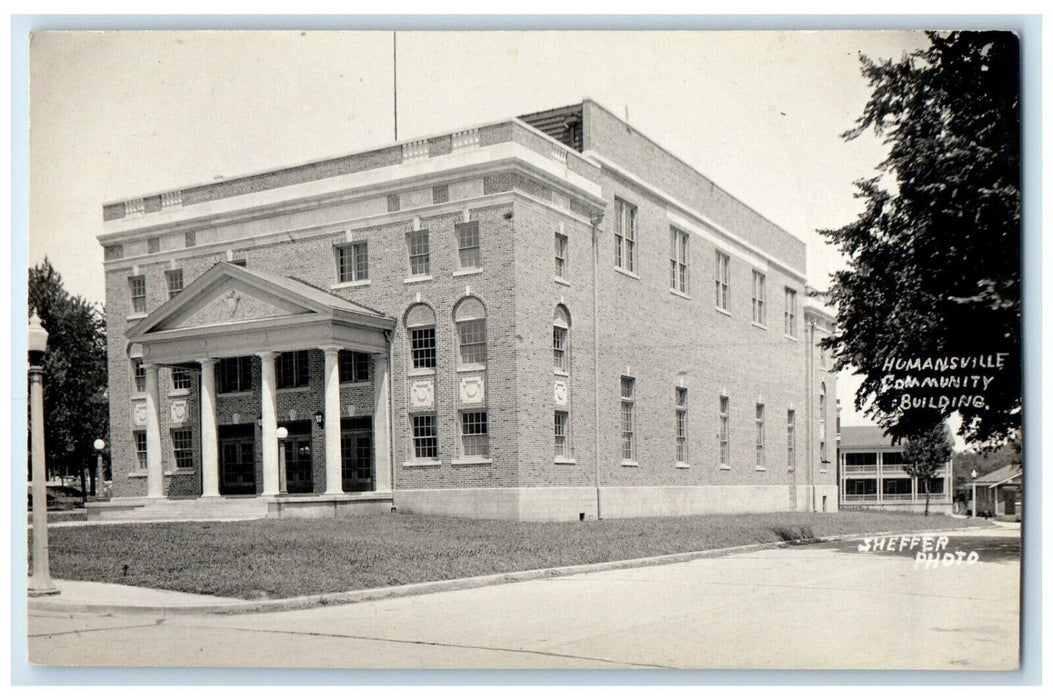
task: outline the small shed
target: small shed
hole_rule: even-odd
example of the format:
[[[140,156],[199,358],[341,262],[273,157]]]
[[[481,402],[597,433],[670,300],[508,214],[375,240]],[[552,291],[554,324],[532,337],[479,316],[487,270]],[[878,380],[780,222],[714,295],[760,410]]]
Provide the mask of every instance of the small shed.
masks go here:
[[[981,515],[1022,517],[1022,466],[1011,464],[973,480],[968,486],[972,495],[972,510],[974,514]]]

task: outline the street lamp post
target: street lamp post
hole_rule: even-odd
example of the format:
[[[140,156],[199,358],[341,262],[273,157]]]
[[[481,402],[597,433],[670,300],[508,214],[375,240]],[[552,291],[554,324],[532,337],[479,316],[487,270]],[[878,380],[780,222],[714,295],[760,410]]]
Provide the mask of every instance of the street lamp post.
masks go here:
[[[279,427],[275,432],[279,442],[278,458],[279,456],[279,494],[287,494],[287,476],[286,469],[285,446],[284,440],[288,437],[288,430],[284,427]]]
[[[94,482],[93,496],[97,498],[101,497],[104,472],[103,467],[103,451],[107,445],[103,439],[96,439],[93,444],[97,454],[96,471]]]
[[[34,310],[29,323],[27,341],[29,364],[31,439],[33,522],[33,535],[32,540],[33,562],[28,591],[30,596],[39,596],[59,593],[51,579],[49,567],[47,517],[45,450],[43,416],[43,359],[47,346],[48,333],[41,325],[39,317]]]
[[[971,472],[972,484],[972,502],[971,517],[977,517],[977,510],[978,506],[977,502],[976,481],[978,473],[974,468]]]

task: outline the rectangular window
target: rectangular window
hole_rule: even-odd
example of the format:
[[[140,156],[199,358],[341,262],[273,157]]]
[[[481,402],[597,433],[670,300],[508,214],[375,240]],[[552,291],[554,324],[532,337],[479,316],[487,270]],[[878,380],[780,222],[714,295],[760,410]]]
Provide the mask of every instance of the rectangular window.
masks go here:
[[[765,276],[763,273],[753,270],[752,295],[753,323],[763,326],[766,326]]]
[[[131,300],[132,312],[138,314],[145,314],[147,309],[146,298],[146,279],[144,275],[136,275],[128,278]]]
[[[461,412],[461,444],[463,457],[489,457],[488,427],[487,413],[483,411]]]
[[[430,274],[430,256],[429,235],[427,230],[414,231],[407,234],[407,241],[409,253],[410,271],[411,276],[425,275]]]
[[[436,416],[432,414],[411,416],[412,423],[414,459],[421,460],[427,460],[438,459],[438,449]]]
[[[366,241],[336,247],[338,282],[343,283],[361,281],[369,279],[368,258],[368,245]]]
[[[159,238],[153,237],[148,239],[148,253],[155,253],[159,252],[160,248],[160,242]]]
[[[252,367],[252,358],[248,356],[230,358],[222,358],[216,363],[217,381],[217,393],[226,393],[245,392],[251,390]]]
[[[555,456],[560,457],[567,458],[571,457],[571,453],[569,435],[569,413],[565,411],[557,411],[554,412],[554,440]]]
[[[616,252],[616,267],[634,273],[636,272],[637,214],[637,208],[620,199],[615,199],[616,213],[615,230]]]
[[[478,221],[474,221],[455,225],[457,237],[459,270],[481,268],[480,237],[479,225]]]
[[[675,389],[676,411],[676,461],[680,463],[688,463],[688,392],[686,388],[678,387]]]
[[[168,290],[169,298],[176,296],[184,287],[183,269],[165,270],[166,281]]]
[[[796,328],[797,304],[796,300],[797,294],[795,290],[786,287],[785,292],[784,332],[788,336],[793,337],[797,337]]]
[[[134,431],[133,436],[135,451],[137,469],[140,471],[147,471],[147,439],[145,431]]]
[[[554,368],[562,372],[569,372],[569,360],[567,351],[568,329],[558,326],[553,326],[553,346]]]
[[[787,464],[789,469],[794,469],[796,465],[795,424],[795,411],[791,409],[787,411]]]
[[[132,361],[133,386],[136,393],[144,393],[146,390],[146,374],[145,367],[141,358],[133,358]]]
[[[176,390],[189,390],[192,386],[192,375],[189,369],[181,367],[172,367],[171,374],[172,388]]]
[[[670,283],[673,290],[685,294],[689,293],[688,278],[688,233],[671,227],[671,244],[670,251],[671,273]]]
[[[360,383],[369,381],[369,354],[343,350],[338,351],[338,365],[339,381],[342,383]]]
[[[559,233],[555,233],[555,277],[565,280],[568,276],[568,237]]]
[[[762,468],[765,464],[765,427],[764,404],[758,403],[756,407],[755,421],[756,425],[756,465]]]
[[[622,460],[635,461],[636,450],[635,437],[634,395],[635,391],[635,378],[623,376],[621,380],[621,418],[622,440]]]
[[[729,307],[730,257],[727,255],[718,251],[716,254],[716,294],[715,303],[717,308],[727,311]]]
[[[194,465],[192,442],[192,431],[189,429],[174,429],[171,434],[174,456],[174,462],[177,470],[194,470]]]
[[[414,369],[436,368],[436,336],[434,327],[410,329],[411,349]]]
[[[309,354],[307,350],[278,353],[276,360],[277,389],[304,387],[309,385]]]
[[[486,319],[472,319],[474,320],[461,321],[457,323],[459,355],[460,366],[475,365],[486,365]]]
[[[725,396],[720,396],[719,403],[719,441],[720,463],[723,465],[730,465],[729,424],[729,397]]]

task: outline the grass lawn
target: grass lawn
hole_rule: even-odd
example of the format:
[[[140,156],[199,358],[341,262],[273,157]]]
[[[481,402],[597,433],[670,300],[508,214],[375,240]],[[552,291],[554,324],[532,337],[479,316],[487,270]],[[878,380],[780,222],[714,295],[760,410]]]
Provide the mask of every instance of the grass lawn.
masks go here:
[[[525,523],[392,514],[321,520],[259,520],[243,522],[120,524],[51,529],[50,534],[50,569],[55,578],[99,581],[250,599],[279,598],[448,579],[540,568],[620,560],[806,537],[885,531],[909,532],[967,526],[967,521],[936,515],[924,516],[872,512],[847,512],[832,514],[792,513],[720,515],[645,519],[626,519],[562,523]]]

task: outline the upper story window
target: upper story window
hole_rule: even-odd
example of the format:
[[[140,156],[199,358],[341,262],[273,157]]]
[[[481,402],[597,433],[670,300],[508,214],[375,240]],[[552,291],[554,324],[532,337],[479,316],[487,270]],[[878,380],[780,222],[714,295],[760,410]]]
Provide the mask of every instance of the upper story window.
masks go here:
[[[555,276],[560,279],[564,279],[568,278],[568,237],[557,232],[555,234]]]
[[[343,245],[335,246],[338,283],[344,283],[361,281],[369,279],[368,256],[368,244],[364,241]]]
[[[688,280],[688,255],[689,233],[671,227],[671,240],[670,251],[671,273],[670,283],[672,290],[685,294],[689,293]]]
[[[189,369],[182,367],[173,367],[171,371],[171,376],[172,388],[176,390],[189,390],[192,386],[192,375]]]
[[[715,304],[718,309],[728,311],[729,307],[730,260],[730,257],[726,254],[716,251],[716,268],[715,279],[716,291]]]
[[[146,373],[145,366],[141,358],[132,358],[132,365],[133,388],[136,393],[144,393],[146,390]]]
[[[345,350],[338,351],[338,367],[339,381],[342,383],[360,383],[369,381],[369,354]]]
[[[556,309],[553,324],[553,347],[554,369],[561,373],[570,373],[570,322],[569,315],[565,307],[559,305]]]
[[[616,212],[615,229],[616,255],[616,267],[635,274],[637,270],[636,244],[637,240],[637,208],[621,199],[615,199]]]
[[[486,332],[486,313],[482,303],[476,297],[466,297],[455,306],[454,319],[457,332],[458,358],[459,367],[473,366],[485,366],[487,353]]]
[[[787,336],[793,337],[797,337],[797,326],[796,322],[797,312],[797,294],[795,290],[787,287],[785,291],[784,331]]]
[[[480,233],[478,220],[455,225],[457,238],[458,252],[458,270],[481,269]]]
[[[182,269],[173,269],[165,272],[167,286],[169,298],[176,296],[184,287],[184,278]]]
[[[146,279],[144,275],[136,275],[128,278],[131,302],[132,312],[136,314],[145,314],[147,310],[146,297]]]
[[[413,369],[434,369],[436,365],[436,338],[435,315],[431,308],[424,304],[415,304],[406,314],[406,324],[409,336],[412,364]]]
[[[766,304],[765,275],[754,269],[752,277],[752,305],[753,323],[763,326],[766,326]]]
[[[410,271],[410,276],[421,276],[430,274],[430,251],[429,234],[427,230],[420,230],[407,233],[407,241],[409,257]]]
[[[277,389],[304,387],[309,385],[309,354],[307,350],[278,353],[276,360]]]
[[[222,358],[216,364],[216,378],[217,393],[230,393],[251,391],[252,385],[252,359],[249,355],[244,357]]]

